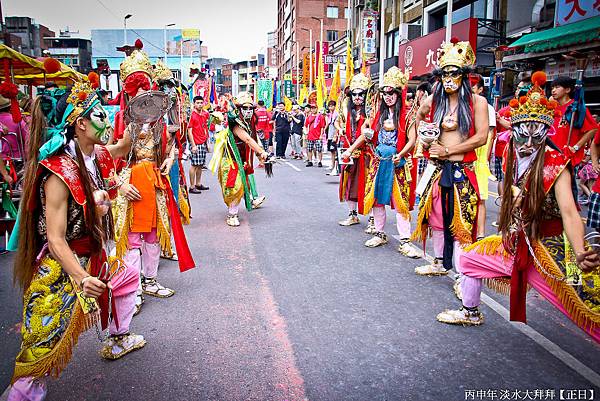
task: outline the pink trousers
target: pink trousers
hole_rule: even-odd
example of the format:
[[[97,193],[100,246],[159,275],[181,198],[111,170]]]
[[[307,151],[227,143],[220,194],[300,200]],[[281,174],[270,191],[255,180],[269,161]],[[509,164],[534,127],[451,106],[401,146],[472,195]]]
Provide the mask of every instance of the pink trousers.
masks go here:
[[[158,241],[156,229],[154,229],[148,233],[129,233],[128,235],[129,249],[125,256],[125,261],[126,265],[133,264],[140,267],[138,269],[146,278],[156,278],[159,266],[161,249]]]
[[[23,377],[16,380],[9,390],[7,401],[41,401],[45,399],[47,394],[47,386],[44,379],[38,379],[31,377]]]
[[[440,190],[438,185],[434,185],[432,194],[433,200],[432,209],[428,217],[428,223],[432,230],[432,243],[435,258],[442,259],[443,257],[444,241],[444,231],[442,210]],[[453,256],[454,266],[458,273],[461,273],[460,260],[460,256],[463,252],[459,243],[455,239],[454,244],[454,249]]]
[[[400,239],[409,239],[411,235],[411,230],[410,221],[403,216],[399,213],[396,213],[396,224],[398,232]],[[372,210],[373,215],[375,223],[375,227],[378,232],[383,232],[385,227],[386,219],[386,213],[385,206],[374,206]],[[392,199],[392,204],[394,202]]]
[[[464,307],[475,307],[480,305],[480,300],[482,285],[482,279],[511,276],[513,260],[504,258],[500,255],[482,255],[474,251],[462,253],[460,260],[460,264],[463,275],[461,282],[463,301]],[[528,283],[534,288],[546,299],[568,317],[572,318],[561,303],[556,295],[548,285],[532,264],[527,271]],[[596,328],[590,331],[585,330],[595,341],[600,343],[600,328]]]

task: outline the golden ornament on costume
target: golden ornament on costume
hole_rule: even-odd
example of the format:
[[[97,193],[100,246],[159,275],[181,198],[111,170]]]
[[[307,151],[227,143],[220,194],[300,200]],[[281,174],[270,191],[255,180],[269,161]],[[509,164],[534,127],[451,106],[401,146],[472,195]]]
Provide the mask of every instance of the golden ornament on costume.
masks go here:
[[[243,91],[238,94],[234,99],[234,104],[239,107],[245,105],[254,105],[253,97],[252,96],[249,92],[245,91]]]
[[[152,79],[154,75],[154,70],[151,62],[148,56],[144,51],[140,50],[135,50],[121,63],[120,70],[120,78],[122,82],[126,81],[127,77],[136,72],[142,72],[148,74]]]
[[[384,74],[382,88],[387,87],[391,87],[397,89],[401,89],[405,87],[408,82],[409,77],[407,73],[402,72],[397,66],[393,66]]]
[[[438,56],[437,63],[439,68],[443,68],[446,66],[454,66],[458,67],[473,66],[476,60],[476,56],[469,42],[467,41],[458,41],[455,37],[448,43],[443,42],[438,52]]]
[[[168,68],[168,67],[162,60],[158,60],[155,65],[154,68],[154,77],[157,82],[163,81],[167,81],[174,78],[172,71]]]
[[[510,109],[510,119],[512,125],[522,122],[527,121],[544,123],[549,126],[553,125],[555,116],[557,104],[554,100],[548,100],[545,95],[543,86],[546,82],[546,73],[539,71],[532,75],[533,86],[529,91],[526,96],[522,96],[518,99],[512,99],[509,103]]]
[[[351,92],[357,90],[361,90],[366,91],[369,87],[371,84],[370,78],[361,73],[358,74],[353,76],[349,86]]]

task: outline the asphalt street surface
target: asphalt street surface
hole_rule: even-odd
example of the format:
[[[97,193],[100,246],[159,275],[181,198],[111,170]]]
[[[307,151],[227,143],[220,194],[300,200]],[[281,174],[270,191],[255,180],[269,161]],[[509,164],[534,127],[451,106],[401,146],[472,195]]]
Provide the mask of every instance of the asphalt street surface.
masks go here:
[[[241,226],[233,229],[225,224],[226,211],[216,179],[204,170],[203,183],[211,189],[192,196],[193,220],[185,229],[198,268],[180,274],[176,262],[162,260],[158,280],[177,291],[171,299],[147,298],[141,313],[132,321],[131,330],[146,337],[147,346],[117,361],[104,361],[96,354],[101,346],[93,329],[82,335],[71,362],[59,380],[50,381],[48,400],[325,400],[418,400],[449,401],[471,399],[499,399],[500,392],[554,391],[558,401],[560,390],[578,389],[595,390],[595,398],[600,397],[600,347],[534,291],[528,293],[528,326],[506,321],[507,298],[485,289],[487,303],[482,306],[486,324],[479,327],[449,326],[434,320],[438,311],[461,306],[453,294],[451,277],[426,278],[414,275],[414,268],[426,262],[404,258],[396,250],[397,240],[377,249],[364,248],[366,219],[361,217],[361,226],[341,227],[336,223],[347,216],[347,209],[337,201],[337,177],[325,176],[326,168],[306,168],[300,160],[276,165],[273,178],[267,179],[261,169],[255,173],[260,194],[268,197],[262,209],[240,213]],[[0,394],[9,383],[20,339],[21,302],[19,292],[12,287],[12,255],[0,256]],[[498,212],[492,198],[488,202],[488,234]],[[389,211],[386,232],[395,234],[395,220]],[[495,398],[467,398],[478,389]]]

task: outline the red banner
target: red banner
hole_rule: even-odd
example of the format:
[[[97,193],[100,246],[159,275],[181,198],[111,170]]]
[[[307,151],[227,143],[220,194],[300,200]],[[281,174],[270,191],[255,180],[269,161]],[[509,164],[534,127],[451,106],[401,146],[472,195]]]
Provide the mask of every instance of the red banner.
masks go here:
[[[404,70],[407,68],[411,69],[410,77],[425,75],[430,72],[436,67],[437,59],[437,51],[445,39],[446,31],[444,27],[429,34],[413,40],[399,46],[399,69]],[[477,48],[477,19],[471,18],[452,25],[452,37],[456,37],[461,41],[469,41],[475,52]]]

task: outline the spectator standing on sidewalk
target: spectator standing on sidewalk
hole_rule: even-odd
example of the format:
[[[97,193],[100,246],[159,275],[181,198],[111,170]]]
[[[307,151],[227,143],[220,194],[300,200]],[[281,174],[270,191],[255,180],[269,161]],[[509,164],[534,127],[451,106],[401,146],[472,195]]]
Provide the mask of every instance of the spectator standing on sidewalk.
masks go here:
[[[291,136],[290,136],[292,148],[292,158],[302,160],[303,158],[302,143],[303,129],[305,122],[305,116],[300,106],[295,104],[292,109],[291,118],[292,119],[291,126]]]
[[[272,127],[270,122],[271,118],[271,113],[266,109],[265,104],[263,100],[258,100],[258,107],[255,111],[256,121],[256,130],[258,138],[264,150],[272,154],[272,144],[271,135]]]
[[[324,115],[319,112],[316,104],[311,104],[311,114],[306,118],[306,122],[305,124],[308,130],[307,141],[307,160],[306,167],[313,167],[313,160],[318,159],[318,167],[322,167],[323,145],[323,140],[326,124]]]
[[[276,156],[281,159],[285,159],[285,154],[289,138],[290,132],[290,126],[291,118],[285,110],[285,106],[283,102],[278,102],[276,111],[273,114],[271,119],[274,125],[275,130],[276,152]]]
[[[202,185],[201,182],[202,169],[206,161],[206,156],[209,151],[207,142],[209,137],[208,129],[209,113],[203,109],[203,96],[197,96],[192,100],[194,101],[193,108],[188,125],[188,137],[191,153],[191,165],[189,173],[190,181],[190,193],[199,194],[203,190],[208,190],[209,188]]]
[[[338,114],[336,110],[336,101],[332,100],[328,102],[328,112],[326,116],[327,149],[331,155],[331,169],[326,175],[337,176],[339,175],[337,159],[337,152],[338,132],[335,126],[335,122],[338,117]]]

